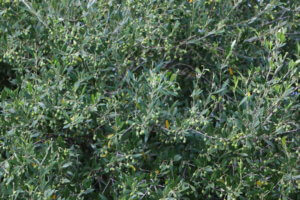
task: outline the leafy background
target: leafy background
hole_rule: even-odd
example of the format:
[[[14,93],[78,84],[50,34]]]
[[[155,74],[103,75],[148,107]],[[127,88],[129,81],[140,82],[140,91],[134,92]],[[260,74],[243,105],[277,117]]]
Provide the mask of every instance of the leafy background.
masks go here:
[[[170,199],[299,199],[300,181],[299,93],[300,35],[300,3],[296,0],[167,0],[97,0],[54,0],[18,1],[0,0],[0,189],[0,199],[7,199]]]

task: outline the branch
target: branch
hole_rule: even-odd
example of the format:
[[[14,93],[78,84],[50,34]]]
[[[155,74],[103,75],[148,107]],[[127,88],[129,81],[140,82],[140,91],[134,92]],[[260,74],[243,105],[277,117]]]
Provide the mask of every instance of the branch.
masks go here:
[[[290,130],[282,133],[278,133],[277,136],[285,136],[290,134],[297,133],[297,132],[300,133],[300,128],[292,130]]]

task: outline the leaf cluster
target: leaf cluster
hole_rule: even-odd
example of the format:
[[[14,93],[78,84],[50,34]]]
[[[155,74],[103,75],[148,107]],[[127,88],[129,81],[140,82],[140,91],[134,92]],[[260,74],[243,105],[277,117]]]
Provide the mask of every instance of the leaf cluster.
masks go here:
[[[300,144],[299,109],[300,45],[299,41],[300,5],[297,0],[188,0],[100,0],[96,1],[64,0],[12,1],[0,0],[0,199],[46,199],[68,200],[91,199],[280,199],[299,199]]]

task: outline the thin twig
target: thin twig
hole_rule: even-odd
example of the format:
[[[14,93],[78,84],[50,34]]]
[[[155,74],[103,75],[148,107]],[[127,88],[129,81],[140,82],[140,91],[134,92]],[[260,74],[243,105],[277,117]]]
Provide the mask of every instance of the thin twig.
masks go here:
[[[290,130],[282,133],[278,133],[277,136],[284,136],[289,134],[298,133],[296,132],[300,133],[300,128],[292,130]]]
[[[106,190],[111,181],[111,179],[109,179],[109,180],[102,192],[103,195]]]

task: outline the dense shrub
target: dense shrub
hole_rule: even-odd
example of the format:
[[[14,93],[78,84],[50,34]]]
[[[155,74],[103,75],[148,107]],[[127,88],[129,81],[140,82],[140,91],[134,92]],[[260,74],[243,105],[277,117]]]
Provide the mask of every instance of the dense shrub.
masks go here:
[[[300,180],[299,94],[300,34],[300,3],[296,0],[238,0],[106,0],[64,0],[12,1],[0,0],[0,153],[0,199],[154,199],[299,199]]]

